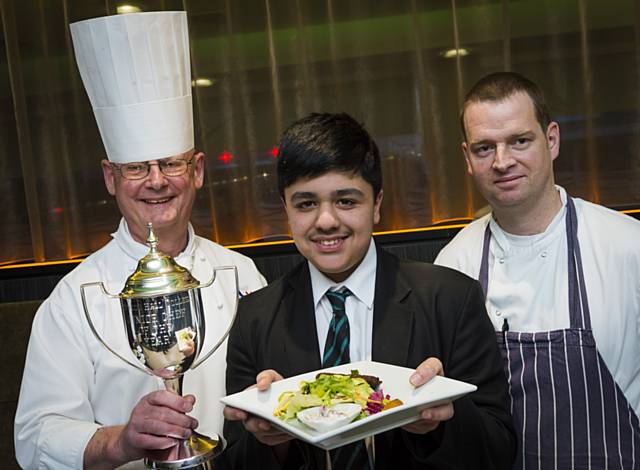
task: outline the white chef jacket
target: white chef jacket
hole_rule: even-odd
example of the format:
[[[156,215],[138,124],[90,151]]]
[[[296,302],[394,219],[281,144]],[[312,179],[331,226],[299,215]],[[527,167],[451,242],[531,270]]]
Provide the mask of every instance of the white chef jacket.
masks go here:
[[[354,272],[343,283],[336,283],[327,277],[310,263],[309,265],[315,311],[316,325],[321,362],[333,312],[332,307],[326,295],[327,290],[337,290],[345,286],[353,293],[345,299],[345,312],[349,321],[350,337],[350,358],[352,362],[371,360],[372,354],[373,314],[377,261],[377,254],[374,241],[371,239],[370,245],[365,256]]]
[[[477,279],[479,275],[485,227],[489,224],[492,235],[489,252],[489,282],[486,303],[487,310],[496,330],[500,330],[506,317],[510,331],[535,332],[569,328],[567,243],[565,221],[567,195],[563,188],[556,186],[564,206],[543,233],[529,236],[517,236],[504,232],[490,214],[466,226],[439,254],[434,263],[453,268]],[[640,222],[626,215],[580,199],[574,199],[578,223],[578,238],[581,252],[593,332],[598,350],[612,375],[636,413],[640,413]]]
[[[126,424],[134,407],[142,397],[153,391],[164,389],[162,380],[139,371],[121,361],[99,343],[90,330],[81,302],[80,285],[84,283],[102,281],[109,292],[115,294],[121,291],[128,276],[136,270],[138,260],[148,253],[148,247],[135,241],[130,234],[123,218],[111,242],[90,256],[61,280],[35,316],[29,343],[15,422],[16,457],[23,468],[82,468],[85,446],[99,427]],[[198,431],[209,435],[222,434],[223,421],[222,406],[218,401],[225,393],[226,342],[202,366],[186,373],[182,392],[195,394],[197,402],[191,415],[200,421]],[[193,228],[189,225],[188,245],[175,260],[203,283],[210,280],[213,266],[237,265],[241,292],[253,291],[265,286],[265,281],[250,259],[194,234]],[[206,335],[204,351],[223,334],[231,319],[236,299],[231,271],[221,271],[212,286],[202,290],[203,305],[206,313]],[[118,300],[105,297],[98,288],[90,288],[86,293],[89,311],[98,332],[109,345],[124,357],[137,362],[129,347]]]

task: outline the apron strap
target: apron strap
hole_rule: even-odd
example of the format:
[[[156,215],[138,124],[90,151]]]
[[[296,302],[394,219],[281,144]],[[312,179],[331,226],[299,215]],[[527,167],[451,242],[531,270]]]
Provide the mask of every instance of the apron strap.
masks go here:
[[[571,328],[591,329],[590,315],[580,249],[577,234],[577,216],[573,199],[567,195],[567,210],[565,218],[568,260],[568,293],[570,324]],[[482,257],[478,279],[486,299],[488,289],[489,267],[488,259],[489,257],[491,233],[489,221],[484,232]]]
[[[587,297],[580,249],[577,232],[578,225],[576,209],[572,198],[567,196],[566,231],[568,250],[569,296],[568,294],[571,328],[591,329],[590,314]]]
[[[486,299],[487,294],[488,290],[488,260],[490,241],[491,238],[490,221],[487,224],[484,234],[482,257],[481,262],[479,275],[478,279]]]

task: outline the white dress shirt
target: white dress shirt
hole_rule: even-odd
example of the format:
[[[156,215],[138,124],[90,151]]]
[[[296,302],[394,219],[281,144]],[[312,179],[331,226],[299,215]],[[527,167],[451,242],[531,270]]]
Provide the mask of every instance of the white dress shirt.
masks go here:
[[[487,310],[496,330],[500,330],[506,317],[511,331],[535,332],[569,328],[567,241],[565,223],[566,208],[563,207],[543,233],[530,236],[514,236],[503,231],[490,214],[473,222],[459,233],[439,254],[435,263],[457,269],[474,278],[478,279],[481,260],[484,232],[488,223],[492,233],[489,257],[489,282],[486,303]],[[593,331],[598,350],[611,373],[637,414],[640,413],[640,304],[640,222],[626,215],[580,199],[574,199],[578,222],[578,234]],[[564,205],[567,196],[565,190],[558,186],[558,190]]]
[[[377,260],[375,244],[372,238],[370,245],[364,258],[357,268],[344,282],[336,283],[323,274],[309,262],[312,289],[321,362],[333,312],[332,306],[325,294],[329,290],[337,290],[345,286],[353,293],[346,298],[345,311],[349,322],[350,334],[350,356],[351,362],[366,360],[371,360],[372,352],[373,306],[374,301]]]
[[[126,424],[133,408],[144,395],[164,388],[162,380],[148,375],[124,363],[101,345],[91,332],[83,311],[80,295],[80,284],[101,281],[110,293],[120,292],[128,276],[136,270],[137,262],[149,249],[132,238],[123,219],[111,242],[89,257],[60,281],[48,299],[42,304],[35,317],[30,338],[15,423],[16,457],[23,468],[57,469],[82,468],[85,447],[97,429],[102,426]],[[222,434],[223,419],[222,406],[218,400],[225,392],[226,342],[200,367],[184,375],[183,393],[192,393],[198,398],[192,414],[200,423],[198,430],[209,435]],[[188,246],[175,259],[203,283],[209,280],[214,266],[237,265],[241,292],[257,290],[266,284],[250,259],[195,235],[190,225]],[[219,338],[230,321],[236,300],[232,271],[220,272],[213,285],[201,291],[207,326],[204,351]],[[86,291],[88,307],[97,330],[105,341],[123,356],[136,362],[128,343],[118,299],[108,299],[96,287]],[[139,461],[136,468],[145,468]]]

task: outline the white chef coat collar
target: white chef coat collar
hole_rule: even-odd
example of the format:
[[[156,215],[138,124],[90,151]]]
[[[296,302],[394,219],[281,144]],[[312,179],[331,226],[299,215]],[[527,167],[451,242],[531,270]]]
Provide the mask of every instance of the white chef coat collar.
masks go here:
[[[125,219],[121,218],[119,226],[117,231],[111,234],[113,238],[124,252],[133,259],[137,261],[144,257],[149,251],[149,247],[145,244],[140,243],[133,238],[129,230],[128,225]],[[188,225],[188,240],[186,248],[175,258],[178,263],[190,269],[192,266],[187,266],[180,260],[186,257],[193,260],[196,246],[196,239],[194,230],[190,222]]]
[[[334,290],[338,289],[344,286],[348,288],[352,293],[357,298],[370,309],[373,308],[377,262],[377,254],[375,244],[372,237],[369,247],[363,260],[352,274],[344,281],[340,283],[336,283],[319,271],[312,263],[308,262],[310,273],[313,294],[314,306],[317,309],[319,303],[329,289]]]
[[[564,222],[566,211],[567,193],[563,187],[556,185],[556,188],[561,198],[562,206],[551,222],[542,233],[531,235],[516,235],[508,233],[501,228],[494,217],[492,212],[489,223],[492,237],[495,241],[498,248],[504,253],[508,253],[511,247],[532,247],[536,246],[540,248],[554,241],[558,236],[562,236],[564,231],[559,229],[560,225],[564,226]]]

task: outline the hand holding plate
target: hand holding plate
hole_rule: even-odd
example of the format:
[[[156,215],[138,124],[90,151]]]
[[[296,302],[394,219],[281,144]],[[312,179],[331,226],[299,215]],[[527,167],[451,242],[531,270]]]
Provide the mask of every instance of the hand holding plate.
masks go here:
[[[278,445],[292,440],[294,437],[287,433],[275,427],[268,421],[233,407],[225,406],[224,411],[225,420],[234,421],[242,421],[246,430],[252,433],[259,442],[271,446]],[[264,391],[268,390],[272,383],[284,379],[277,371],[271,369],[260,372],[256,377],[256,383],[247,389],[256,388],[260,391]]]
[[[402,427],[406,431],[417,434],[425,434],[434,430],[439,426],[440,422],[448,420],[452,418],[454,414],[454,410],[452,402],[447,403],[423,410],[421,413],[421,419],[415,422]],[[422,362],[410,378],[410,382],[414,387],[418,387],[428,382],[437,375],[444,376],[443,366],[440,360],[434,357],[431,357]]]

